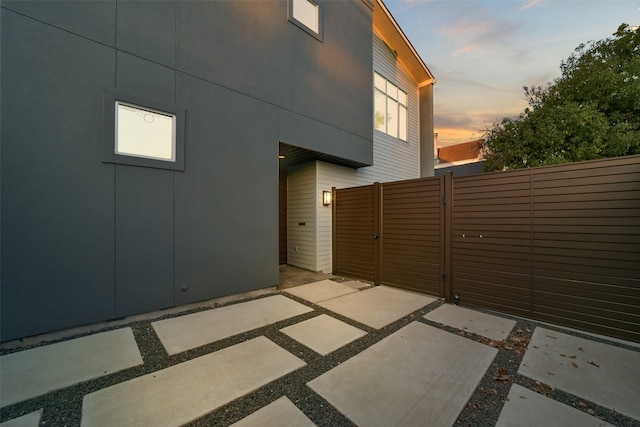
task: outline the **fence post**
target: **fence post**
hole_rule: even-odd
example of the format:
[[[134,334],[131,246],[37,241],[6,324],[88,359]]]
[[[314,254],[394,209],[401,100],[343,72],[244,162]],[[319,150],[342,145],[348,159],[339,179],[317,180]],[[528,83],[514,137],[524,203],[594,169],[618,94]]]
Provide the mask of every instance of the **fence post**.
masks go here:
[[[336,206],[337,200],[336,202],[337,192],[335,185],[331,190],[331,226],[331,257],[332,273],[336,272],[336,218],[336,213],[337,211]]]
[[[381,247],[382,233],[381,226],[382,204],[382,187],[379,182],[375,182],[373,186],[374,195],[373,200],[373,234],[372,238],[375,239],[374,244],[374,285],[380,285],[381,276]]]
[[[443,250],[444,268],[442,277],[443,281],[445,300],[448,304],[453,301],[454,293],[454,280],[452,268],[453,218],[454,197],[453,190],[453,176],[452,172],[447,172],[444,177],[443,202],[444,218],[443,216],[444,240]]]

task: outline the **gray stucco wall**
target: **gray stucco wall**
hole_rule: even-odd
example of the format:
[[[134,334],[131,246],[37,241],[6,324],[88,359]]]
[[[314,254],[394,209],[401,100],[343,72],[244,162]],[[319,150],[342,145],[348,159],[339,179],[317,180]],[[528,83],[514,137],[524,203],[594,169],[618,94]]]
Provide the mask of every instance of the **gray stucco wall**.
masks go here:
[[[287,21],[287,1],[198,2],[180,1],[149,2],[111,1],[1,2],[1,115],[2,217],[1,325],[0,340],[4,340],[275,285],[278,281],[278,141],[285,142],[359,162],[372,163],[371,12],[360,0],[320,3],[325,17],[322,42]],[[186,108],[185,172],[101,162],[103,89],[112,89]]]

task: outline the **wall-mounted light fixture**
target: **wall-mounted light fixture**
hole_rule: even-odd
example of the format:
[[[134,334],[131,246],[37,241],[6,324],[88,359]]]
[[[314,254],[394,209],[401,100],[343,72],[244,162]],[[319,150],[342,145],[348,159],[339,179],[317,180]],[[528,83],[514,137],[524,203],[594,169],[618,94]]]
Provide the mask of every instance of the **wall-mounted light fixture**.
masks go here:
[[[322,194],[322,202],[323,206],[329,206],[331,203],[331,191],[323,191]]]

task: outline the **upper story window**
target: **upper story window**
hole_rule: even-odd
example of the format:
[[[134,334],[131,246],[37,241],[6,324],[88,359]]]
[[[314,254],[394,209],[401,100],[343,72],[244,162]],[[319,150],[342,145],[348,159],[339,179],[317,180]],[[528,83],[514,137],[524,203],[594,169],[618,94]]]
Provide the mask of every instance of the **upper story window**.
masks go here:
[[[320,5],[314,1],[310,0],[289,0],[289,20],[296,25],[308,33],[320,40],[322,40],[322,15]]]
[[[375,129],[407,142],[408,126],[408,97],[406,92],[377,73],[374,73],[374,125]]]

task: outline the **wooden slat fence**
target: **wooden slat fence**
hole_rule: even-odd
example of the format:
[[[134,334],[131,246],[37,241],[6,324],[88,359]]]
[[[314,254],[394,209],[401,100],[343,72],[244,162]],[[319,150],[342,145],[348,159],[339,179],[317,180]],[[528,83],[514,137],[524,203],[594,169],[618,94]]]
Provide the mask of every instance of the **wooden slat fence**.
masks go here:
[[[449,301],[457,295],[461,304],[480,307],[640,342],[640,155],[619,158],[454,178],[450,176],[387,183],[334,191],[334,273],[355,277],[386,285],[396,286],[444,297]]]

